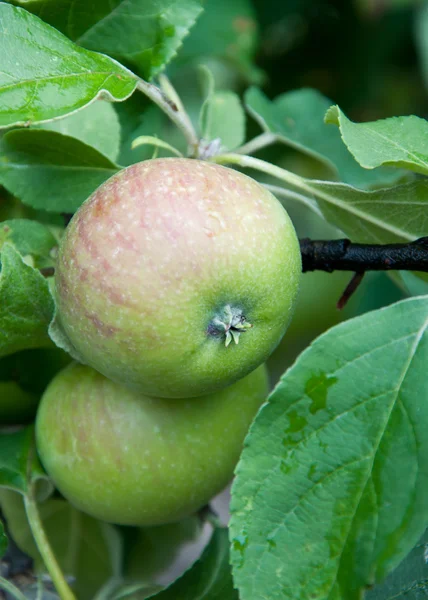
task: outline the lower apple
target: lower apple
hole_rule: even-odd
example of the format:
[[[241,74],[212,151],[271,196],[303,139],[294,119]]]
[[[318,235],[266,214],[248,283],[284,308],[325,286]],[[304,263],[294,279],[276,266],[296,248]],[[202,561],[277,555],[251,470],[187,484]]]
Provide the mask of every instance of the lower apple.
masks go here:
[[[201,398],[189,399],[162,399],[145,396],[113,382],[89,367],[74,363],[58,374],[50,384],[41,401],[36,420],[36,442],[42,464],[63,496],[79,509],[97,518],[113,523],[146,526],[173,522],[199,509],[226,486],[232,477],[249,426],[267,394],[267,377],[264,365],[227,388]]]

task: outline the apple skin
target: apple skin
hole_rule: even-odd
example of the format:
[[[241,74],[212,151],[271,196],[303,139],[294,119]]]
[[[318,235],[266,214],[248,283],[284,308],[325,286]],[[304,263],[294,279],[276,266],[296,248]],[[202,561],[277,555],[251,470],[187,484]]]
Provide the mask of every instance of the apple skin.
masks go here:
[[[99,519],[120,524],[147,526],[176,521],[200,508],[225,487],[232,477],[250,424],[267,394],[267,377],[264,365],[228,388],[197,399],[168,399],[150,398],[111,381],[89,367],[74,362],[54,378],[42,398],[36,420],[36,444],[42,464],[63,496],[77,508]]]
[[[295,230],[285,210],[275,197],[254,180],[232,169],[197,160],[168,158],[145,161],[124,169],[101,186],[79,209],[68,226],[61,245],[56,270],[56,295],[60,327],[70,342],[72,356],[115,381],[152,396],[180,398],[203,395],[230,385],[263,363],[281,340],[291,316],[301,276],[301,255]],[[218,323],[227,321],[227,306],[253,326],[240,334],[239,344],[225,345],[225,332]]]

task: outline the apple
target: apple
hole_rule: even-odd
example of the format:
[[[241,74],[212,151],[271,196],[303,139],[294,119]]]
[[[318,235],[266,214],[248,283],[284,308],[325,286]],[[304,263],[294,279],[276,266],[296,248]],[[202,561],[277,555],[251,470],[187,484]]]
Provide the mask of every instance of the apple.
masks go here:
[[[41,401],[36,418],[36,444],[42,464],[63,496],[77,508],[99,519],[120,524],[147,526],[176,521],[202,507],[230,481],[251,421],[267,395],[266,368],[262,366],[228,388],[197,399],[163,399],[146,396],[111,381],[88,366],[72,363],[52,380]]]
[[[56,296],[60,328],[66,337],[73,356],[115,381],[152,396],[179,398],[204,395],[232,384],[264,362],[282,338],[292,313],[301,274],[301,256],[295,230],[285,210],[273,195],[254,180],[232,169],[198,160],[168,158],[141,162],[123,170],[104,183],[79,209],[68,226],[60,248],[56,269]]]

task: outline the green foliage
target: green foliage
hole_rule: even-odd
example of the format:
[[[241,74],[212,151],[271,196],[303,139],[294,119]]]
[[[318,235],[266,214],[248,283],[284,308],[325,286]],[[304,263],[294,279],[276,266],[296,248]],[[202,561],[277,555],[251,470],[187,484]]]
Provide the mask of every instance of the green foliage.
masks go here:
[[[234,577],[243,599],[260,597],[267,587],[271,598],[359,598],[364,587],[381,579],[404,558],[422,534],[428,517],[425,492],[428,481],[428,468],[425,460],[428,450],[428,408],[420,399],[428,395],[428,383],[424,377],[428,356],[428,296],[401,302],[379,311],[375,311],[335,327],[311,345],[284,376],[253,424],[239,465],[233,490],[231,531]]]
[[[372,589],[365,596],[366,600],[420,600],[426,597],[428,590],[428,566],[426,557],[428,540],[428,532],[425,532],[419,541],[403,562],[399,566],[385,581]]]
[[[26,494],[34,482],[40,481],[42,485],[40,487],[40,493],[41,497],[45,496],[49,493],[51,488],[37,458],[34,440],[34,428],[31,426],[12,433],[0,432],[0,487],[4,487],[13,490],[22,494]]]
[[[238,95],[230,91],[214,91],[208,97],[204,105],[202,124],[202,134],[205,139],[210,140],[219,139],[224,149],[232,149],[241,145],[245,140],[245,115]]]
[[[5,534],[3,525],[0,521],[0,557],[2,557],[5,553],[7,549],[8,543],[6,534]]]
[[[179,61],[193,61],[199,64],[205,58],[218,58],[234,66],[237,70],[240,76],[253,83],[260,83],[263,79],[263,72],[253,64],[259,39],[258,25],[254,8],[250,0],[205,0],[204,11],[196,25],[185,40],[183,47],[178,56]]]
[[[20,424],[30,422],[34,419],[41,395],[54,375],[68,364],[70,360],[69,356],[57,348],[39,348],[41,349],[25,350],[11,354],[0,359],[0,425],[13,424]]]
[[[194,564],[192,568],[165,590],[156,595],[157,600],[175,600],[179,598],[183,600],[232,600],[239,600],[238,592],[234,589],[229,564],[229,543],[227,529],[221,528],[215,528],[210,542],[199,560]]]
[[[93,102],[83,109],[66,117],[45,123],[39,127],[48,130],[56,131],[64,135],[76,138],[94,148],[114,162],[117,158],[120,146],[121,130],[118,116],[111,103],[102,100]]]
[[[198,539],[201,533],[202,523],[197,515],[193,515],[178,522],[155,527],[133,528],[120,528],[125,540],[125,553],[126,563],[124,567],[125,579],[130,582],[157,581],[158,577],[177,557],[181,548],[187,544],[194,542]]]
[[[415,19],[415,40],[419,53],[420,60],[426,88],[428,89],[428,34],[427,36],[428,28],[428,6],[424,3],[422,3]]]
[[[128,2],[121,0],[114,0],[108,3],[103,0],[97,0],[89,5],[85,0],[62,0],[58,11],[58,0],[38,0],[29,2],[18,0],[18,3],[58,29],[78,44],[86,48],[109,55],[128,64],[145,78],[150,78],[159,73],[175,55],[185,37],[202,11],[202,0],[132,0]]]
[[[309,89],[302,89],[284,94],[271,101],[257,88],[250,88],[245,95],[245,102],[251,115],[255,118],[263,130],[278,136],[278,140],[323,162],[330,172],[334,179],[338,178],[345,183],[364,188],[391,184],[399,178],[399,174],[383,169],[379,169],[373,172],[360,168],[344,146],[337,131],[326,126],[323,121],[324,115],[331,104],[330,100],[315,90]]]
[[[372,169],[384,165],[408,169],[428,176],[428,121],[415,116],[393,118],[367,123],[354,123],[347,118],[338,106],[332,106],[326,113],[325,122],[338,126],[343,140],[351,153],[363,168]]]
[[[24,263],[22,258],[12,244],[6,242],[1,249],[0,296],[0,328],[1,332],[0,343],[0,357],[25,349],[49,346],[51,342],[48,336],[48,326],[53,315],[54,307],[46,279],[37,271]]]
[[[34,208],[48,211],[73,213],[88,196],[102,183],[120,169],[113,162],[94,148],[73,137],[66,136],[54,131],[30,130],[15,130],[5,134],[1,141],[0,156],[0,181],[9,191],[17,196],[26,204]]]
[[[26,219],[13,219],[2,221],[0,225],[0,250],[6,242],[13,246],[26,259],[27,263],[31,262],[31,266],[39,268],[52,266],[54,261],[54,255],[57,248],[58,242],[49,228],[39,222]]]
[[[0,2],[0,54],[2,58],[2,72],[0,76],[0,126],[21,125],[53,119],[75,111],[85,106],[98,97],[103,96],[113,100],[123,100],[135,90],[136,79],[125,69],[107,57],[89,52],[73,44],[57,31],[23,9]]]
[[[339,228],[355,242],[370,243],[384,243],[406,241],[411,241],[426,234],[428,225],[428,182],[424,178],[414,182],[394,187],[370,192],[359,190],[343,184],[334,184],[326,182],[308,182],[308,188],[316,195],[318,203],[328,221]]]

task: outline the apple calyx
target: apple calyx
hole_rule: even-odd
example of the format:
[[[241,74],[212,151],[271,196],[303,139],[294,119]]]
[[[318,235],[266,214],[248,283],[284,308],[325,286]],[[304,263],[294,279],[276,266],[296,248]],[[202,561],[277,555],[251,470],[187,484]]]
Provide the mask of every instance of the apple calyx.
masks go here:
[[[210,324],[209,330],[213,330],[217,333],[225,334],[225,346],[228,347],[232,340],[238,345],[240,335],[253,326],[248,322],[243,314],[241,309],[232,307],[230,305],[226,305],[223,310],[223,315],[214,317]]]

